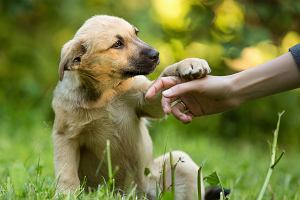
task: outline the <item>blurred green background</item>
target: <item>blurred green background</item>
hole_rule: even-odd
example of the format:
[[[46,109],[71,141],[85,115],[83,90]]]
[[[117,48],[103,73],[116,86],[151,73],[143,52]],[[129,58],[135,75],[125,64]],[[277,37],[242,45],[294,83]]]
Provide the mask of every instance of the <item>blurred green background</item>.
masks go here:
[[[288,51],[288,48],[300,42],[300,1],[284,0],[246,0],[242,1],[226,0],[104,0],[0,0],[0,149],[0,173],[3,184],[10,178],[16,190],[22,192],[33,164],[40,161],[44,167],[44,174],[53,180],[51,129],[54,116],[51,107],[52,92],[58,80],[57,71],[61,47],[67,40],[71,39],[76,31],[88,17],[99,14],[115,15],[122,17],[140,29],[139,37],[160,51],[161,63],[157,69],[149,78],[155,79],[164,67],[187,57],[198,57],[206,59],[209,63],[214,75],[227,75],[260,64]],[[254,192],[248,195],[253,195],[262,181],[269,161],[269,152],[267,140],[271,140],[279,111],[285,110],[280,133],[279,147],[288,151],[282,161],[282,167],[274,179],[279,197],[286,198],[292,197],[296,199],[300,185],[300,157],[297,153],[300,148],[300,94],[299,89],[246,104],[233,111],[217,115],[196,119],[190,125],[184,125],[171,117],[167,120],[154,122],[151,127],[151,134],[154,138],[155,154],[162,154],[165,145],[169,149],[182,149],[190,153],[197,163],[207,160],[207,171],[218,170],[223,177],[226,184],[236,188],[235,199],[244,199],[239,195],[252,188]],[[237,180],[243,179],[246,177],[245,183],[239,185]]]

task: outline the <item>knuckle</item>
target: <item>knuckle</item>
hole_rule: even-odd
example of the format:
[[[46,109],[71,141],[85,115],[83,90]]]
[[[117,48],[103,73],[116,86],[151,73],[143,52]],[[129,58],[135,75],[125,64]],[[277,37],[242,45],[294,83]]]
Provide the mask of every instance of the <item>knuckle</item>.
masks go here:
[[[172,91],[173,92],[174,92],[178,91],[182,89],[182,86],[181,85],[177,85],[169,89]]]

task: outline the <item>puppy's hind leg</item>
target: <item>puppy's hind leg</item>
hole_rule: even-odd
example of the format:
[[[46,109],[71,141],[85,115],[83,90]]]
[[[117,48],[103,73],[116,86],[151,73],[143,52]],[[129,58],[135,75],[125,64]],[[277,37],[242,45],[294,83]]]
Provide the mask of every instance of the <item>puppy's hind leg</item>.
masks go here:
[[[190,200],[197,199],[197,173],[198,167],[191,159],[187,154],[181,151],[172,151],[173,164],[177,163],[175,170],[175,200]],[[159,157],[154,160],[153,167],[151,173],[150,182],[151,180],[151,186],[149,186],[149,191],[147,192],[150,199],[155,199],[156,193],[156,186],[157,184],[162,192],[165,182],[165,189],[169,191],[171,190],[172,180],[171,174],[170,157],[170,153],[166,153],[166,154]],[[162,175],[164,162],[165,164],[165,176]],[[165,177],[165,180],[162,178]]]
[[[195,163],[185,152],[179,151],[172,151],[172,159],[173,163],[172,165],[176,164],[175,173],[175,200],[192,200],[197,199],[197,176],[199,167]],[[172,181],[170,161],[170,153],[166,153],[166,154],[159,157],[154,160],[153,174],[156,174],[156,179],[161,191],[163,188],[163,184],[166,183],[165,188],[169,191],[171,191]],[[211,188],[206,191],[205,200],[218,200],[220,196],[221,188]],[[156,196],[155,185],[151,187],[148,187],[152,189],[148,193],[151,199],[155,199],[154,197]],[[163,180],[163,174],[162,176],[164,162],[165,164],[165,180]],[[152,185],[155,184],[152,180]],[[226,190],[227,194],[230,192]]]

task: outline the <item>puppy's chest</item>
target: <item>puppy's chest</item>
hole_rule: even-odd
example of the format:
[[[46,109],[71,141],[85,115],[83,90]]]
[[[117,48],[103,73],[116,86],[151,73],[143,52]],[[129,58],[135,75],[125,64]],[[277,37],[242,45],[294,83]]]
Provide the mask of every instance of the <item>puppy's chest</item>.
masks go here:
[[[140,128],[140,121],[137,116],[133,108],[125,104],[113,102],[104,109],[98,111],[97,117],[87,124],[85,126],[82,131],[80,135],[82,143],[89,144],[105,145],[106,140],[110,140],[115,143],[128,142],[132,140],[138,140],[139,136]]]

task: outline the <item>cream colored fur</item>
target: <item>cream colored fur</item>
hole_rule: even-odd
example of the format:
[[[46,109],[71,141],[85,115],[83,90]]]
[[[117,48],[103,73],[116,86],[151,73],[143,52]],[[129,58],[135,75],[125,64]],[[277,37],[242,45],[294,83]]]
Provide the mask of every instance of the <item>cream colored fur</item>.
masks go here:
[[[155,199],[156,184],[162,185],[161,175],[162,164],[166,159],[167,167],[167,183],[169,188],[171,183],[170,178],[169,154],[154,159],[152,153],[152,141],[147,129],[147,123],[146,118],[160,118],[164,116],[160,103],[160,95],[154,101],[145,102],[144,95],[151,82],[144,76],[137,76],[124,78],[116,71],[124,67],[130,67],[126,59],[137,52],[136,42],[142,42],[134,34],[133,26],[124,20],[116,17],[104,16],[95,16],[87,21],[77,32],[72,40],[66,43],[62,50],[60,73],[61,79],[58,83],[55,90],[52,104],[55,114],[53,132],[55,171],[58,183],[58,192],[74,191],[79,188],[82,181],[86,177],[88,187],[94,188],[103,183],[103,177],[107,179],[107,164],[105,155],[106,141],[109,140],[111,145],[111,156],[113,169],[119,168],[115,175],[116,188],[124,191],[136,184],[138,192],[145,193],[151,199]],[[196,180],[198,167],[185,152],[178,151],[173,152],[174,162],[180,159],[184,161],[179,163],[176,169],[176,199],[183,200],[193,199],[196,192]],[[205,76],[209,69],[205,61],[198,59],[188,59],[173,65],[164,72],[162,76],[171,75],[180,76],[195,75],[195,77]],[[88,68],[96,81],[93,86],[101,95],[98,99],[87,100],[83,92],[81,68]],[[122,34],[126,39],[128,46],[123,52],[117,53],[109,48],[114,42],[115,34]],[[81,58],[81,63],[69,64],[77,53]],[[145,168],[149,168],[151,172],[147,177],[144,173]],[[61,68],[66,66],[72,69],[65,71]],[[102,165],[97,172],[100,162]],[[79,49],[86,48],[86,52]],[[78,48],[78,43],[83,46]]]

